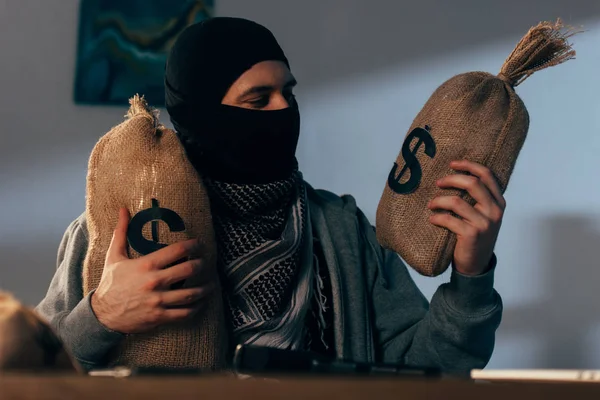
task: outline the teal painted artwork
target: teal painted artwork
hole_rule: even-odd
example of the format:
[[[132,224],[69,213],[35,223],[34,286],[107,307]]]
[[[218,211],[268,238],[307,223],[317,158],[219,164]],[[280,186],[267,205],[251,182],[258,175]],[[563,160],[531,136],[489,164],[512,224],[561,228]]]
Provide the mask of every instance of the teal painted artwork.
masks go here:
[[[213,16],[214,0],[82,0],[80,7],[79,35],[76,62],[76,73],[74,89],[74,99],[77,104],[116,105],[127,105],[130,98],[137,93],[144,95],[149,104],[161,108],[164,104],[164,69],[168,52],[177,37],[187,26]]]

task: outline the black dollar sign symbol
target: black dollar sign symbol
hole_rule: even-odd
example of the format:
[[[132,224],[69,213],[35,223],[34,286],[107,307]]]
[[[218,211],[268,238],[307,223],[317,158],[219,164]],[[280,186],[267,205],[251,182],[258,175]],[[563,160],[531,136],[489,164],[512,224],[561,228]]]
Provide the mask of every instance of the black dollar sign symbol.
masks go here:
[[[158,235],[158,221],[164,221],[172,232],[181,232],[185,230],[185,224],[182,218],[175,212],[169,209],[159,207],[157,199],[152,199],[152,207],[138,212],[130,221],[127,232],[127,237],[129,245],[137,252],[142,255],[146,255],[168,246],[159,242]],[[143,228],[148,222],[152,222],[152,240],[147,240],[143,235]],[[172,288],[182,287],[183,281],[172,286]],[[174,263],[176,264],[185,260],[181,260]]]
[[[398,194],[408,194],[414,192],[418,187],[422,178],[422,169],[420,164],[415,155],[423,143],[425,144],[424,153],[433,159],[436,154],[436,145],[434,140],[429,132],[430,128],[426,125],[425,128],[416,128],[406,137],[401,151],[405,164],[397,177],[396,174],[399,164],[395,163],[388,177],[388,185],[392,191]],[[404,184],[399,182],[408,169],[410,169],[410,178]],[[410,147],[412,141],[416,137],[418,141],[412,151]]]

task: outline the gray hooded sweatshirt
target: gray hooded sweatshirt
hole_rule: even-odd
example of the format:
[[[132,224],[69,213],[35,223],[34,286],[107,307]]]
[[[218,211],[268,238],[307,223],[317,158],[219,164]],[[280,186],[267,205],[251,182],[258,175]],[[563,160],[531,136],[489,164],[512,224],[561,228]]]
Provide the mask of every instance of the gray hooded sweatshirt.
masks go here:
[[[335,351],[338,358],[363,362],[383,362],[422,367],[438,367],[450,372],[466,372],[472,369],[485,367],[493,352],[496,331],[501,321],[502,305],[500,297],[493,287],[495,264],[485,274],[473,277],[462,275],[453,269],[449,282],[440,286],[429,303],[413,281],[405,265],[397,254],[382,248],[377,242],[374,228],[356,205],[354,198],[348,195],[340,197],[329,192],[308,187],[309,209],[313,234],[320,242],[331,279],[333,302]],[[57,269],[46,296],[38,306],[37,311],[48,320],[66,346],[85,369],[105,368],[105,358],[109,350],[121,342],[125,335],[107,329],[96,318],[90,304],[90,294],[83,297],[82,272],[88,244],[88,236],[85,213],[68,226],[60,245],[57,260]]]

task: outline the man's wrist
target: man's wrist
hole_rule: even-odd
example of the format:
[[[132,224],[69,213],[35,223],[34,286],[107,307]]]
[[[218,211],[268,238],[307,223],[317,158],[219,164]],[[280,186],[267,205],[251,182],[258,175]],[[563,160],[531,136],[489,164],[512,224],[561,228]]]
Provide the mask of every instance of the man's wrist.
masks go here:
[[[99,315],[101,315],[102,314],[101,309],[101,305],[99,305],[97,293],[95,291],[91,291],[93,292],[90,292],[90,308],[93,314],[100,323],[100,319]]]
[[[495,268],[497,264],[497,258],[495,254],[493,252],[490,260],[484,268],[473,270],[475,271],[465,271],[459,268],[454,267],[455,272],[467,277],[474,277],[484,275],[486,274]]]
[[[114,333],[123,334],[111,326],[110,322],[108,322],[104,316],[105,315],[102,303],[95,291],[90,292],[90,308],[92,313],[102,327],[109,332]]]
[[[495,253],[492,253],[492,255],[489,261],[485,267],[486,268],[483,268],[481,272],[474,276],[476,276],[484,275],[495,268],[497,263],[497,259]]]

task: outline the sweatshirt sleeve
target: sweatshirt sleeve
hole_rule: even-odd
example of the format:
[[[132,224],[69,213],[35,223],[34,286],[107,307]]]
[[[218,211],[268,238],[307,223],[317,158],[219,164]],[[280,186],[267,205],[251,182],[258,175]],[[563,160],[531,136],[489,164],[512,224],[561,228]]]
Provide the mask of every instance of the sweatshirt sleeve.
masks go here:
[[[47,320],[76,360],[87,370],[103,367],[105,357],[110,349],[119,343],[124,336],[120,333],[109,330],[100,323],[92,310],[90,300],[92,292],[83,298],[82,272],[88,244],[85,216],[82,216],[70,224],[65,233],[59,247],[57,261],[57,270],[51,282],[46,296],[36,308],[37,313]]]
[[[493,287],[496,258],[493,259],[491,267],[485,274],[472,277],[463,275],[452,269],[450,282],[440,285],[429,303],[411,277],[405,264],[396,253],[382,248],[377,242],[374,230],[365,217],[363,221],[366,237],[375,254],[372,267],[376,269],[371,291],[375,321],[378,356],[383,362],[400,363],[408,366],[441,368],[446,371],[462,373],[479,368],[484,368],[490,360],[495,344],[495,333],[501,321],[502,309],[502,300]]]

